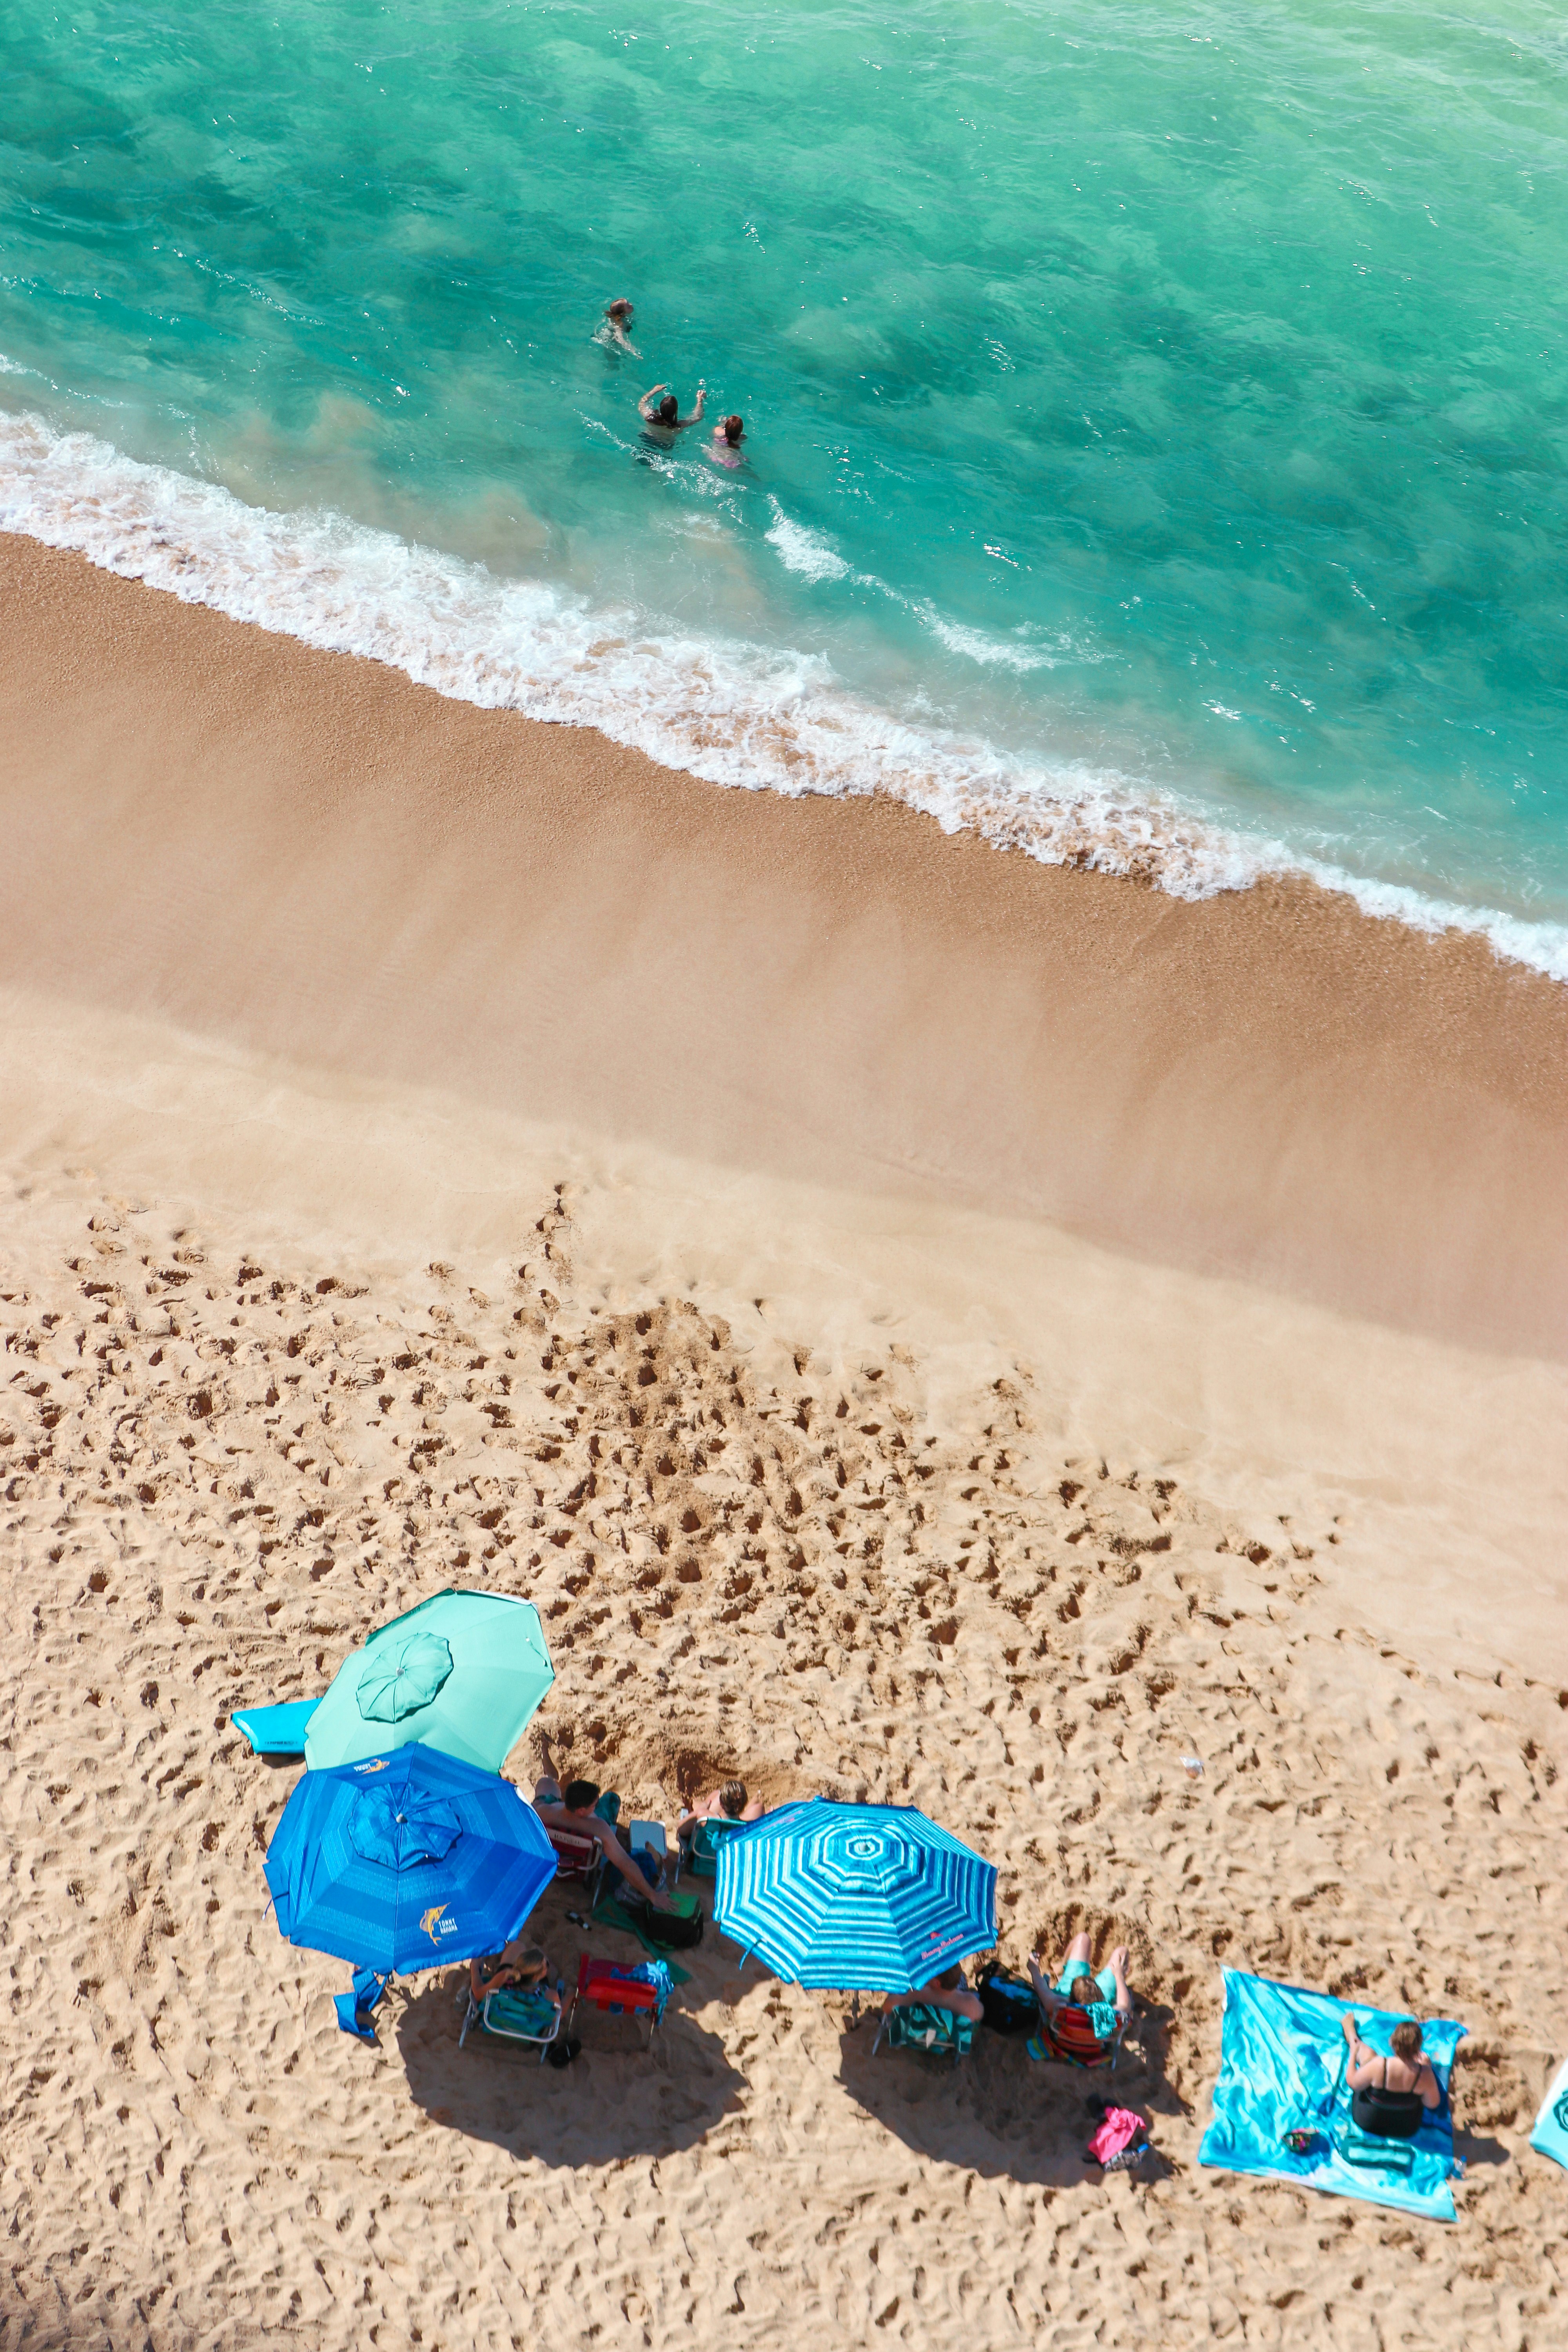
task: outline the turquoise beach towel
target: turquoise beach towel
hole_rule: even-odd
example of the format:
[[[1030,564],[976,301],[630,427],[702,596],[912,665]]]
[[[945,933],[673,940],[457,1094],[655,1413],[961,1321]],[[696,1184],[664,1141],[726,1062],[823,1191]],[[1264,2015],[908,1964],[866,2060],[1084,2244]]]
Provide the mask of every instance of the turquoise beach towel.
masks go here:
[[[1568,2062],[1564,2062],[1550,2084],[1531,2132],[1530,2146],[1568,2169]]]
[[[1364,2042],[1386,2052],[1400,2016],[1229,1969],[1223,1971],[1225,2007],[1220,2074],[1213,2095],[1213,2119],[1198,2151],[1204,2166],[1274,2179],[1450,2222],[1457,2217],[1448,2179],[1456,2169],[1447,2084],[1455,2052],[1467,2029],[1449,2020],[1424,2023],[1424,2045],[1445,2095],[1443,2106],[1426,2117],[1413,2143],[1409,2172],[1398,2173],[1351,2164],[1341,2151],[1351,2129],[1350,2095],[1344,2081],[1342,2020],[1353,2010]],[[1299,2156],[1285,2146],[1285,2135],[1295,2128],[1311,2132],[1311,2146]]]

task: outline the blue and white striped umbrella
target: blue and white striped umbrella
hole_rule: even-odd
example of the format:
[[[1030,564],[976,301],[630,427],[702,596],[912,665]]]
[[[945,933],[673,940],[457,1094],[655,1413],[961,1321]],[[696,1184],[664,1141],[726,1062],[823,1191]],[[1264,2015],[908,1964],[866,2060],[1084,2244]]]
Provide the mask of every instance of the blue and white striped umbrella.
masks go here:
[[[269,1845],[264,1868],[280,1930],[290,1942],[376,1971],[406,1973],[495,1950],[517,1933],[555,1874],[555,1856],[538,1816],[511,1783],[424,1744],[409,1743],[384,1756],[305,1773],[295,1786]]]
[[[818,1797],[783,1808],[727,1836],[718,1857],[714,1917],[722,1933],[761,1956],[782,1977],[809,1987],[902,1991],[921,1986],[957,1962],[995,1944],[995,1868],[914,1808],[836,1802]]]

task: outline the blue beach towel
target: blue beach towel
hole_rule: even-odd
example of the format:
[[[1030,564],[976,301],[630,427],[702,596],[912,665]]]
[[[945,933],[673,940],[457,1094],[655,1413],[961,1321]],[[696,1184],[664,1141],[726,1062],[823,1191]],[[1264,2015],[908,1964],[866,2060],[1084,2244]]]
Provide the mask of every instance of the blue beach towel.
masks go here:
[[[232,1726],[247,1738],[254,1753],[264,1758],[303,1757],[309,1723],[320,1701],[315,1699],[238,1709],[230,1716]]]
[[[1343,2018],[1353,2011],[1363,2040],[1372,2048],[1387,2051],[1402,2013],[1377,2011],[1226,1969],[1223,1971],[1225,2007],[1220,2074],[1213,2094],[1213,2119],[1198,2151],[1201,2165],[1286,2181],[1451,2222],[1457,2216],[1448,2179],[1456,2169],[1447,2077],[1465,2027],[1448,2020],[1424,2023],[1424,2047],[1445,2095],[1442,2107],[1426,2116],[1410,2149],[1409,2169],[1404,2172],[1350,2163],[1342,2150],[1353,2139],[1344,2063]],[[1287,2133],[1309,2132],[1310,2145],[1299,2155],[1286,2145]]]
[[[1532,2148],[1568,2169],[1568,2062],[1564,2062],[1550,2084],[1531,2132],[1530,2144]]]

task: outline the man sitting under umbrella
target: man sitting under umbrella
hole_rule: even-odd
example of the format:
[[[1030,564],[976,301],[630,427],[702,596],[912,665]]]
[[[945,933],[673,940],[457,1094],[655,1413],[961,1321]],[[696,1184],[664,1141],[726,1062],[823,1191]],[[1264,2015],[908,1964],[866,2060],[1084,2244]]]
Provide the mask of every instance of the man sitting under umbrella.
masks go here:
[[[650,1882],[636,1860],[623,1847],[606,1818],[592,1810],[602,1795],[597,1784],[586,1780],[573,1780],[563,1790],[553,1777],[547,1774],[537,1780],[532,1805],[546,1828],[596,1840],[610,1865],[628,1883],[634,1893],[665,1912],[676,1908],[663,1886]]]

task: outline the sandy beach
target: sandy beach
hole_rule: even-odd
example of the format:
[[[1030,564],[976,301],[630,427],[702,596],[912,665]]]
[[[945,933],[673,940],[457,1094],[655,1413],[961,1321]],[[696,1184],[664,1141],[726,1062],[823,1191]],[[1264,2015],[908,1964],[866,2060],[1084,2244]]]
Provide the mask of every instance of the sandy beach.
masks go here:
[[[1551,2347],[1562,2335],[1561,2176],[1525,2147],[1568,1992],[1560,1856],[1568,1769],[1565,994],[1462,939],[1426,940],[1294,883],[1194,904],[947,836],[903,806],[719,792],[581,731],[480,711],[10,539],[0,541],[0,1553],[7,1592],[2,2345],[211,2346],[796,2345]],[[1142,2012],[1121,2088],[1150,2116],[1159,2162],[1136,2184],[1084,2168],[1083,2081],[985,2038],[958,2074],[872,2048],[844,2000],[780,1985],[709,1933],[653,2055],[605,2019],[564,2074],[458,2040],[455,1972],[400,1984],[370,2053],[334,2029],[344,1969],[281,1942],[259,1869],[293,1773],[257,1762],[228,1722],[237,1706],[311,1694],[377,1622],[452,1582],[527,1593],[542,1614],[559,1676],[538,1725],[577,1766],[665,1820],[733,1765],[771,1801],[812,1792],[915,1801],[998,1864],[1003,1958],[1055,1957],[1076,1928],[1130,1944]],[[1197,2168],[1218,2053],[1220,1962],[1468,2025],[1455,2076],[1459,2221],[1448,2229]],[[536,1917],[568,1975],[584,1941],[552,1891]]]

